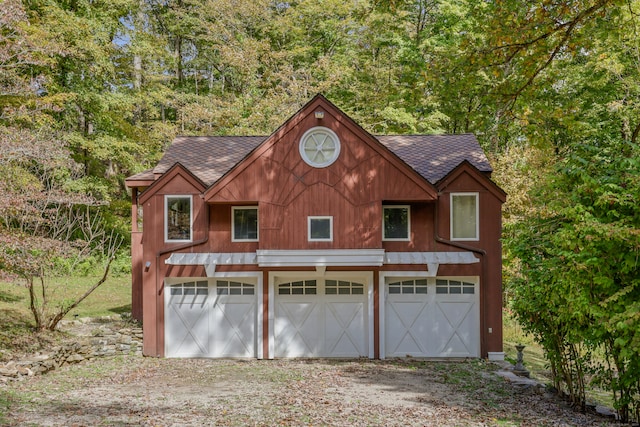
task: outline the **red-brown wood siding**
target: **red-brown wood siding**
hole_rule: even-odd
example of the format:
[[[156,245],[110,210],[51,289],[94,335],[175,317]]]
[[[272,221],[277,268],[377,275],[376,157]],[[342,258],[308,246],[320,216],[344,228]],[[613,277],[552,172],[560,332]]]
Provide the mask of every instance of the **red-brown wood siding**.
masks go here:
[[[334,249],[381,248],[382,204],[383,200],[408,201],[430,201],[434,198],[425,188],[428,184],[408,168],[399,167],[395,158],[375,141],[362,139],[367,134],[359,134],[340,122],[335,116],[327,115],[321,124],[334,130],[341,138],[341,152],[336,162],[329,167],[315,168],[305,164],[299,153],[299,139],[306,130],[320,123],[311,115],[301,120],[300,126],[287,133],[269,148],[264,150],[231,181],[209,196],[207,202],[230,204],[259,203],[260,238],[259,249]],[[333,216],[333,242],[309,242],[307,234],[307,216]],[[225,213],[219,211],[213,219],[216,235],[228,243]],[[424,246],[426,239],[417,233],[417,241],[413,245]]]
[[[142,242],[143,232],[131,232],[131,247],[132,269],[132,288],[131,293],[132,317],[141,322],[143,318],[142,308],[143,304],[143,273],[144,275],[143,246]]]
[[[480,275],[480,305],[481,355],[486,358],[488,352],[502,352],[502,251],[500,238],[502,232],[501,215],[502,201],[498,193],[488,186],[478,174],[463,170],[460,174],[446,183],[446,187],[440,189],[440,198],[438,206],[438,235],[444,239],[450,239],[450,194],[457,192],[479,192],[479,241],[458,241],[447,244],[440,242],[437,246],[438,251],[455,250],[460,244],[484,252],[484,255],[477,255],[480,259],[480,264],[474,264],[467,266],[461,266],[441,265],[437,275],[466,275],[465,271],[478,271],[472,275]]]
[[[143,207],[144,239],[143,244],[142,265],[149,261],[150,265],[148,271],[143,271],[142,310],[143,327],[145,331],[143,342],[143,354],[150,356],[163,357],[164,353],[164,280],[169,274],[168,267],[164,262],[170,254],[172,248],[182,247],[186,243],[165,243],[164,238],[164,225],[165,195],[192,195],[193,230],[192,235],[192,243],[205,239],[207,226],[206,207],[200,195],[204,189],[190,175],[177,168],[168,173],[155,186],[149,187],[154,193],[142,195]],[[180,277],[195,273],[192,269],[176,276]]]

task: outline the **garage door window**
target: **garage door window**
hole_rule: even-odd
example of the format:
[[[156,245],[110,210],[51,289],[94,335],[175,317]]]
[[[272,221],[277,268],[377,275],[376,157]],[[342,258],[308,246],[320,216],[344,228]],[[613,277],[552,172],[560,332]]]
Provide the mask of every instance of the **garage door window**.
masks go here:
[[[285,283],[278,285],[278,295],[313,295],[317,294],[317,285],[316,280],[308,280],[304,281],[297,281]]]
[[[346,281],[330,280],[326,280],[325,285],[325,295],[364,295],[364,285],[360,283]]]
[[[187,282],[182,284],[176,285],[171,286],[170,294],[178,296],[181,295],[208,295],[208,281],[199,281],[197,282]]]
[[[436,294],[475,294],[475,285],[472,283],[452,280],[436,279]]]
[[[246,283],[231,281],[217,281],[216,286],[216,291],[217,295],[255,295],[255,285]]]
[[[427,294],[427,279],[416,279],[414,280],[405,280],[391,283],[390,282],[388,286],[389,294]]]

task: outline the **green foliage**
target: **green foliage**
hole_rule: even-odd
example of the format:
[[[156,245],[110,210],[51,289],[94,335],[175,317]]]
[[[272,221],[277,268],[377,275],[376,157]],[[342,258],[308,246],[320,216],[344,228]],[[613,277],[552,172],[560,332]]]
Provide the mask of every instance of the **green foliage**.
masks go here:
[[[525,326],[544,347],[557,379],[556,386],[566,386],[577,404],[584,405],[584,384],[586,371],[593,372],[600,384],[604,384],[614,392],[616,406],[624,417],[640,415],[640,326],[638,312],[640,296],[640,220],[640,148],[631,142],[602,138],[589,143],[583,142],[572,147],[558,167],[556,174],[540,187],[539,200],[544,201],[531,216],[509,227],[507,235],[511,259],[518,262],[518,274],[511,283],[514,294],[513,308]],[[593,351],[604,352],[607,364],[594,364]]]

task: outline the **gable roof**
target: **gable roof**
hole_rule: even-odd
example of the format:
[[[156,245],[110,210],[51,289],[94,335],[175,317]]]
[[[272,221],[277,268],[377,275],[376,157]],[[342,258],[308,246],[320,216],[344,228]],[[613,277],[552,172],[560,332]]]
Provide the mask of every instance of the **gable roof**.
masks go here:
[[[505,191],[503,190],[486,175],[481,173],[478,173],[479,171],[472,163],[467,160],[465,160],[441,179],[436,185],[439,191],[443,190],[453,182],[461,175],[465,173],[469,174],[474,179],[479,182],[493,194],[501,203],[505,203],[507,195]]]
[[[428,181],[435,184],[453,170],[461,163],[466,160],[481,172],[490,173],[492,169],[484,152],[473,134],[460,134],[454,135],[449,134],[445,135],[386,135],[375,136],[378,140]]]
[[[492,169],[484,152],[473,134],[462,134],[458,135],[380,135],[374,137],[430,183],[435,184],[459,165],[466,160],[481,172],[490,173]],[[169,170],[175,163],[180,163],[208,186],[213,184],[269,137],[265,136],[179,136],[173,142],[160,161],[153,170],[153,174],[162,174]],[[145,171],[144,177],[148,179],[151,171]],[[127,179],[134,182],[137,174]]]
[[[334,109],[336,114],[351,123],[367,137],[377,141],[410,168],[432,185],[437,183],[464,161],[468,162],[479,171],[489,176],[492,170],[486,155],[473,134],[441,135],[382,135],[374,136],[369,134],[319,93],[270,136],[177,136],[154,168],[127,178],[125,182],[130,187],[140,187],[147,186],[178,163],[209,187],[218,181],[265,142],[277,136],[301,117],[301,113],[315,104]]]
[[[152,171],[156,174],[161,174],[165,172],[178,162],[188,169],[208,186],[215,182],[244,158],[267,138],[266,136],[210,136],[202,137],[178,136],[174,140],[160,161]]]
[[[435,187],[421,176],[407,164],[336,106],[319,93],[297,112],[286,121],[272,134],[220,179],[211,185],[205,194],[205,200],[209,202],[215,199],[226,186],[254,164],[264,155],[279,145],[282,140],[292,142],[289,136],[299,134],[293,138],[299,138],[300,126],[306,129],[318,125],[318,120],[324,120],[321,124],[330,128],[341,135],[340,138],[350,135],[357,139],[356,145],[367,146],[386,160],[386,164],[390,165],[415,184],[423,191],[422,196],[434,200],[438,195]],[[320,116],[315,115],[320,112]]]
[[[161,188],[170,182],[174,177],[179,175],[187,182],[199,191],[204,191],[206,184],[188,169],[184,167],[181,163],[177,162],[170,169],[151,184],[148,189],[141,194],[140,199],[140,203],[145,203],[147,199],[157,191],[157,189]]]

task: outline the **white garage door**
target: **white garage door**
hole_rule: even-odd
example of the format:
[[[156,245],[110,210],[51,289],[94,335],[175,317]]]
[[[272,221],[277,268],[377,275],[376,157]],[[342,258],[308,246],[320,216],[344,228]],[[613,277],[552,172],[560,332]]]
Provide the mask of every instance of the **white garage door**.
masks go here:
[[[363,281],[310,279],[312,280],[276,281],[275,296],[275,318],[274,325],[275,357],[359,357],[368,355],[368,343],[366,323],[367,315],[367,291]]]
[[[212,280],[192,281],[168,286],[167,303],[165,314],[165,353],[167,357],[256,357],[256,288],[254,284],[238,281]]]
[[[387,279],[385,298],[385,351],[387,357],[479,357],[480,352],[479,337],[480,331],[477,280],[408,278],[406,279]]]

